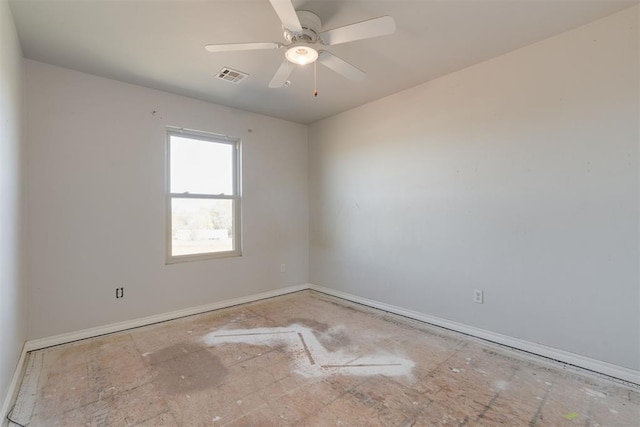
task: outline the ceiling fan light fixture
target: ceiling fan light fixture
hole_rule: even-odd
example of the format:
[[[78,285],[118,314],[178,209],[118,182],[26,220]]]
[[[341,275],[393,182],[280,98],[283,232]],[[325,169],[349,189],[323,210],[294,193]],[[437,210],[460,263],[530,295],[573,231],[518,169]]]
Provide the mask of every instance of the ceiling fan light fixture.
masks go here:
[[[287,60],[295,64],[304,65],[312,63],[316,61],[318,57],[318,52],[313,48],[309,46],[305,45],[297,45],[288,49],[285,54]]]

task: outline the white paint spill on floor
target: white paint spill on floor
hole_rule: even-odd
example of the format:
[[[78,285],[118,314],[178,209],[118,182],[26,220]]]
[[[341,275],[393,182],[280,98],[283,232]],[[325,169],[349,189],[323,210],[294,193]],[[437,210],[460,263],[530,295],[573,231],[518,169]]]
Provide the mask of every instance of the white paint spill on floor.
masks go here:
[[[254,345],[273,346],[285,344],[291,357],[295,372],[306,377],[316,377],[340,374],[360,376],[382,375],[389,376],[403,376],[410,375],[412,369],[415,365],[413,361],[399,356],[383,352],[365,355],[350,354],[343,350],[330,352],[320,343],[310,328],[295,324],[287,327],[263,328],[232,330],[223,329],[210,333],[203,337],[204,343],[210,346],[226,343],[242,343]]]
[[[603,393],[593,390],[587,388],[583,388],[584,393],[592,397],[597,397],[606,398],[606,395]]]
[[[508,387],[508,382],[503,380],[500,380],[493,383],[493,387],[497,390],[502,391],[506,390]]]

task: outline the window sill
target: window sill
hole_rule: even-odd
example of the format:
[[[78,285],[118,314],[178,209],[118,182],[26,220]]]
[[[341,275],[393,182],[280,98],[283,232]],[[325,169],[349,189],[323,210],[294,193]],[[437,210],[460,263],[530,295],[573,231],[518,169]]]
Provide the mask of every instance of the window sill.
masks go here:
[[[229,251],[227,252],[221,252],[200,254],[186,255],[176,256],[172,256],[166,259],[165,265],[175,264],[189,262],[203,261],[222,258],[241,257],[242,253],[239,251]]]

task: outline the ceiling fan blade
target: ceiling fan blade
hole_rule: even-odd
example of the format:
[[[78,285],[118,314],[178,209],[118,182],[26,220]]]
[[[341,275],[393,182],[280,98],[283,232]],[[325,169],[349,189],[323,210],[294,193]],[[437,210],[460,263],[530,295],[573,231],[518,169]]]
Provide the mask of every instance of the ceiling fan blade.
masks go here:
[[[334,55],[326,51],[319,51],[318,63],[319,62],[328,68],[349,79],[357,82],[363,80],[367,74],[357,68]]]
[[[224,52],[235,51],[254,50],[277,49],[283,46],[282,44],[274,42],[259,42],[255,43],[241,43],[219,44],[214,44],[206,45],[205,49],[210,52]]]
[[[281,87],[285,84],[293,70],[293,64],[289,63],[286,59],[281,65],[270,82],[268,86],[270,88],[277,88]]]
[[[284,28],[296,32],[302,32],[302,27],[294,7],[291,0],[269,0],[272,6],[283,24]]]
[[[347,42],[382,36],[394,33],[396,29],[395,20],[390,16],[383,16],[381,17],[372,19],[349,25],[326,31],[319,34],[319,38],[322,44],[327,45],[335,45]]]

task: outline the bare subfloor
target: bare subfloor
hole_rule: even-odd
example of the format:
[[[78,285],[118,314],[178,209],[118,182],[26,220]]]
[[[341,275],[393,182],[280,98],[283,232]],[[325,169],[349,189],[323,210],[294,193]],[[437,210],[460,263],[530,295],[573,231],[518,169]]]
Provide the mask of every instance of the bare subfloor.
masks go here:
[[[580,375],[555,364],[392,315],[354,305],[312,291],[307,291],[33,352],[12,417],[21,424],[32,426],[185,426],[226,425],[245,426],[302,425],[317,426],[354,425],[425,426],[430,425],[465,426],[640,426],[640,391],[590,375]]]

